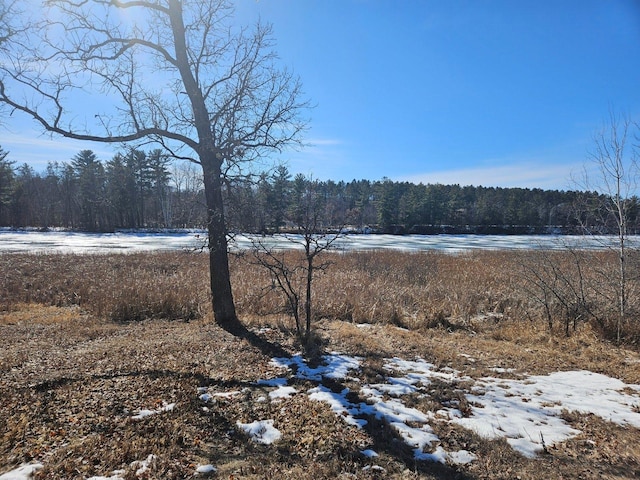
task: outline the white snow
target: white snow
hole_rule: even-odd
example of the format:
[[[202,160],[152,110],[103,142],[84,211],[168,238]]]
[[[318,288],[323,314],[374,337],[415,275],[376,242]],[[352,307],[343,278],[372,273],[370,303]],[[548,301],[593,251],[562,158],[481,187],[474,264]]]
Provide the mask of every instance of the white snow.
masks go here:
[[[281,377],[282,378],[277,378],[265,380],[258,380],[255,385],[270,387],[276,387],[276,389],[268,393],[271,400],[277,400],[289,398],[299,392],[295,387],[288,386],[288,379]]]
[[[323,357],[323,363],[315,368],[308,367],[301,355],[271,360],[273,365],[295,371],[296,377],[316,384],[305,392],[311,400],[327,403],[333,412],[354,428],[367,426],[367,416],[386,421],[406,444],[413,448],[415,460],[457,464],[465,464],[475,460],[475,454],[466,450],[447,451],[432,428],[432,422],[451,422],[473,431],[484,438],[505,438],[512,448],[526,457],[534,457],[546,446],[562,442],[580,433],[562,419],[562,411],[569,411],[595,415],[613,423],[640,430],[640,385],[627,384],[617,379],[587,371],[571,371],[555,372],[548,375],[519,375],[518,380],[489,377],[474,379],[449,368],[438,368],[423,359],[407,360],[396,357],[383,362],[384,377],[375,383],[368,384],[357,378],[363,359],[334,352]],[[420,410],[420,403],[407,404],[403,398],[410,395],[412,399],[428,398],[435,380],[449,384],[456,390],[460,384],[473,385],[463,392],[470,406],[466,416],[459,410],[457,400],[446,403],[438,411]],[[281,432],[273,426],[275,420],[258,420],[248,423],[237,422],[237,426],[258,443],[270,444],[281,438]],[[257,380],[254,385],[271,389],[267,397],[263,395],[257,401],[276,401],[299,393],[284,376],[271,379]],[[336,392],[322,384],[323,379],[350,379],[357,385],[355,394],[364,401],[352,402],[349,388]],[[0,475],[0,480],[29,480],[43,464],[33,463]],[[208,402],[220,398],[232,400],[244,391],[210,392],[207,386],[196,389],[201,400]],[[163,402],[162,408],[140,410],[132,419],[140,420],[152,415],[173,410],[176,404]],[[155,457],[151,455],[144,460],[130,464],[137,476],[146,476]],[[87,480],[122,480],[126,471],[116,470],[109,477],[97,476]],[[200,465],[194,473],[207,473],[216,471],[212,465]],[[369,459],[379,454],[369,448],[360,452]],[[508,368],[496,367],[499,372],[511,372]]]
[[[505,437],[512,448],[531,458],[543,449],[542,436],[547,445],[561,442],[579,433],[560,418],[563,410],[593,414],[620,425],[629,425],[640,429],[640,414],[633,405],[640,405],[640,385],[626,385],[621,381],[607,376],[587,371],[565,371],[543,376],[530,376],[520,380],[509,380],[493,378],[484,378],[477,381],[473,393],[467,395],[473,413],[469,418],[454,417],[452,421],[487,438]],[[635,390],[636,394],[622,393],[625,388]]]
[[[347,399],[348,388],[337,394],[321,384],[308,391],[310,399],[328,403],[331,409],[347,423],[360,428],[367,424],[366,415],[386,420],[405,442],[413,448],[415,459],[441,462],[468,463],[476,457],[469,451],[447,452],[439,445],[432,453],[424,451],[440,440],[429,425],[430,421],[448,421],[463,426],[486,438],[505,438],[513,449],[528,457],[533,457],[543,449],[543,441],[547,446],[561,442],[580,432],[567,424],[561,417],[562,410],[591,413],[611,422],[640,429],[640,386],[626,384],[619,380],[587,371],[556,372],[545,376],[525,376],[517,381],[490,377],[476,380],[473,389],[465,395],[471,406],[471,415],[465,418],[458,408],[446,407],[435,412],[423,412],[415,408],[406,406],[400,397],[410,394],[429,395],[428,387],[433,379],[454,384],[463,380],[467,382],[474,380],[451,369],[436,370],[434,365],[420,359],[409,361],[393,357],[384,364],[384,369],[390,373],[385,382],[361,385],[359,393],[367,401],[356,405]],[[298,367],[298,375],[308,379],[317,379],[323,376],[330,378],[327,370],[320,373],[299,367],[300,359],[292,360]],[[341,365],[338,360],[325,359],[326,366]],[[349,368],[355,369],[353,361]]]
[[[237,422],[237,426],[250,436],[253,441],[264,444],[270,444],[281,438],[281,432],[273,427],[274,420],[262,420],[249,423]]]
[[[151,453],[146,460],[140,461],[134,461],[131,465],[132,467],[137,468],[136,473],[135,471],[136,476],[140,476],[144,474],[148,471],[150,466],[152,462],[154,462],[157,457]]]
[[[379,455],[378,453],[371,449],[364,449],[366,450],[361,450],[361,454],[369,458],[378,457]]]
[[[214,398],[221,398],[228,399],[236,396],[241,394],[243,392],[239,391],[231,391],[227,392],[216,392],[211,395]]]
[[[216,472],[217,470],[213,465],[209,464],[204,464],[206,465],[201,465],[196,468],[196,473],[199,474],[208,474]]]
[[[314,368],[308,366],[301,354],[297,354],[290,358],[274,358],[271,363],[277,367],[290,369],[296,367],[296,375],[298,378],[315,381],[321,381],[323,377],[331,379],[344,379],[350,370],[355,370],[360,368],[361,358],[339,354],[333,351],[330,355],[324,355],[322,358],[324,363]]]
[[[139,461],[135,461],[130,464],[131,467],[136,469],[135,475],[139,477],[143,476],[146,478],[148,477],[147,473],[150,469],[151,464],[155,461],[157,457],[151,453],[147,458],[147,459]],[[87,480],[123,480],[126,472],[125,470],[117,470],[113,471],[111,476],[93,476],[88,478]]]
[[[207,403],[213,400],[214,397],[210,394],[208,393],[204,393],[199,396],[199,399],[206,403]]]
[[[372,470],[381,472],[385,472],[386,471],[384,468],[384,467],[377,465],[367,465],[361,469],[364,471],[368,471]]]
[[[497,373],[511,373],[515,371],[514,369],[510,368],[497,367],[493,367],[489,369]]]
[[[287,399],[299,392],[296,388],[289,386],[279,386],[276,390],[269,392],[269,397],[273,400]]]
[[[214,402],[219,398],[224,399],[230,399],[235,397],[241,394],[243,392],[238,390],[223,392],[217,392],[209,393],[207,387],[198,387],[197,391],[200,395],[199,394],[199,399],[205,403]]]
[[[284,377],[278,377],[280,378],[266,379],[257,380],[256,385],[271,387],[278,387],[287,385],[288,381],[288,379]]]
[[[170,403],[163,402],[163,406],[161,408],[154,410],[147,409],[143,409],[139,410],[137,414],[130,417],[134,420],[140,420],[146,417],[157,414],[173,410],[176,404],[174,403]]]
[[[117,470],[112,472],[112,475],[108,476],[93,476],[88,478],[87,480],[125,480],[124,477],[126,471],[124,470]]]
[[[347,400],[346,396],[350,391],[346,389],[339,393],[335,393],[323,385],[313,388],[308,391],[310,400],[328,403],[332,411],[342,418],[346,423],[360,428],[367,424],[367,420],[354,418],[361,413],[360,406],[352,403]]]
[[[44,466],[40,463],[32,463],[23,465],[13,470],[0,475],[0,480],[27,480],[33,478],[35,472]]]
[[[446,463],[448,455],[442,446],[437,446],[434,452],[430,453],[423,452],[417,448],[415,451],[414,456],[416,460],[436,462],[437,463]]]
[[[477,458],[474,454],[466,450],[461,450],[456,452],[447,452],[447,459],[452,463],[461,465],[473,462]]]

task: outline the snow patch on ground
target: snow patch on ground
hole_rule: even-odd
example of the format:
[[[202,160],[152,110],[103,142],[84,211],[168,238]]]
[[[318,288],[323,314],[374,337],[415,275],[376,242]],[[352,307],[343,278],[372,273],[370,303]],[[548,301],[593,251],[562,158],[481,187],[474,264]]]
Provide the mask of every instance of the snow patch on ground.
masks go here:
[[[262,420],[249,423],[237,422],[237,426],[245,432],[253,441],[264,444],[270,444],[280,439],[281,437],[281,432],[273,427],[274,420]]]
[[[320,385],[307,391],[311,400],[328,403],[332,411],[342,418],[346,423],[360,428],[367,424],[367,420],[355,417],[362,414],[362,413],[359,405],[350,402],[347,398],[350,389],[346,389],[339,393],[334,392],[323,385]]]
[[[39,463],[32,463],[23,465],[13,470],[0,475],[0,480],[27,480],[33,478],[35,472],[43,467],[43,465]]]
[[[620,425],[628,425],[640,429],[640,414],[636,408],[640,403],[640,385],[628,385],[621,381],[607,376],[587,371],[565,371],[543,376],[530,376],[522,380],[507,380],[488,377],[477,380],[472,392],[466,396],[471,405],[471,417],[454,417],[452,421],[487,438],[504,437],[513,448],[529,458],[543,450],[543,443],[549,445],[562,442],[579,433],[560,418],[563,410],[594,414],[604,419]],[[623,393],[624,389],[637,392],[635,394]]]
[[[350,370],[359,369],[362,359],[355,357],[340,354],[334,351],[329,355],[322,356],[323,363],[315,368],[309,367],[300,353],[289,358],[274,358],[271,363],[277,367],[291,369],[295,369],[297,378],[314,381],[322,381],[322,378],[335,379],[345,379]]]
[[[395,357],[387,360],[382,368],[390,374],[382,382],[362,385],[358,393],[366,402],[354,403],[348,399],[349,388],[337,393],[321,384],[308,390],[309,399],[328,403],[331,409],[348,424],[361,428],[367,424],[366,416],[385,420],[413,450],[417,460],[465,464],[476,459],[474,454],[465,450],[447,452],[439,444],[432,452],[427,451],[440,440],[429,425],[431,421],[448,421],[469,429],[486,438],[505,438],[512,448],[527,457],[533,457],[547,446],[564,441],[580,432],[561,419],[562,410],[591,413],[611,422],[640,428],[640,386],[625,384],[619,380],[586,371],[558,372],[543,376],[524,376],[517,380],[488,377],[475,380],[450,368],[436,369],[434,365],[421,359],[407,360]],[[465,417],[455,406],[447,406],[436,412],[424,412],[406,405],[401,397],[412,394],[429,396],[428,386],[435,380],[448,383],[471,382],[475,385],[465,395],[470,405],[471,414]],[[301,356],[273,359],[272,363],[277,366],[295,370],[297,378],[320,382],[324,378],[343,379],[359,370],[362,359],[333,353],[324,357],[324,364],[314,368],[308,367]],[[513,373],[511,369],[495,367],[496,373]],[[285,387],[279,379],[279,388]]]
[[[256,385],[260,386],[271,387],[275,387],[276,389],[269,392],[269,398],[272,400],[279,400],[289,398],[299,392],[297,389],[288,385],[288,378],[277,378],[265,380],[257,380]]]
[[[360,453],[366,457],[371,458],[378,457],[379,455],[378,453],[373,450],[369,449],[364,449],[366,450],[362,450]]]
[[[214,466],[210,464],[205,464],[207,465],[201,465],[196,468],[196,474],[208,474],[215,473],[217,470]]]
[[[272,400],[278,400],[285,399],[289,398],[299,392],[295,387],[287,386],[279,386],[276,390],[269,392],[269,398]]]
[[[323,363],[315,367],[308,366],[301,355],[285,358],[273,358],[272,365],[296,372],[294,377],[317,384],[306,392],[310,399],[327,403],[333,412],[348,424],[358,428],[366,427],[369,417],[386,421],[404,442],[413,449],[415,460],[457,464],[465,464],[476,460],[476,455],[466,450],[446,451],[431,426],[431,422],[450,422],[471,430],[486,438],[505,438],[512,448],[527,457],[535,457],[544,447],[565,441],[581,432],[569,426],[561,417],[563,410],[591,414],[620,425],[640,429],[640,385],[627,384],[617,379],[587,371],[567,371],[535,376],[520,375],[518,379],[487,377],[475,379],[449,368],[438,368],[423,359],[405,360],[397,357],[388,359],[382,364],[385,375],[376,383],[367,384],[356,376],[364,359],[335,353],[323,356]],[[428,397],[434,382],[448,383],[457,388],[460,383],[466,385],[464,393],[469,406],[464,415],[453,400],[437,411],[423,411],[406,403],[402,398],[410,395],[412,399]],[[281,432],[273,426],[274,420],[258,420],[248,423],[236,423],[254,442],[270,444],[281,438]],[[256,381],[254,385],[274,389],[257,401],[281,401],[300,392],[284,377]],[[33,462],[0,475],[0,480],[29,480],[44,465]],[[198,387],[197,392],[204,404],[218,400],[232,401],[245,391],[210,392],[208,387]],[[353,380],[359,390],[352,392],[348,387],[337,393],[322,383],[324,379],[340,380],[345,379]],[[151,455],[145,460],[133,462],[130,466],[138,477],[148,476],[156,457]],[[159,409],[143,409],[130,418],[137,420],[173,410],[176,404],[164,402]],[[95,476],[87,480],[123,480],[126,470],[115,470],[108,476]],[[199,465],[194,474],[208,474],[216,471],[212,465]],[[365,448],[360,454],[368,458],[375,458],[379,453]],[[495,367],[497,373],[514,373],[509,369]]]
[[[161,408],[154,410],[145,409],[139,410],[139,412],[131,417],[134,420],[140,420],[146,417],[157,414],[173,410],[176,404],[174,403],[170,403],[163,402],[163,406]]]
[[[561,417],[563,410],[590,413],[612,422],[640,429],[640,385],[628,385],[619,380],[586,371],[558,372],[542,376],[525,376],[516,380],[491,377],[474,379],[450,368],[438,368],[423,359],[407,360],[396,357],[388,359],[382,364],[385,375],[380,382],[368,384],[357,378],[363,359],[334,352],[323,357],[323,363],[315,367],[308,366],[301,355],[272,359],[272,365],[295,372],[295,378],[310,381],[317,384],[306,392],[311,400],[327,403],[333,412],[348,424],[358,428],[366,426],[370,417],[389,423],[403,441],[414,450],[415,460],[460,464],[472,462],[477,457],[467,450],[446,452],[431,425],[432,422],[450,422],[471,430],[485,438],[505,438],[512,448],[527,457],[533,457],[545,447],[564,441],[580,432],[567,424]],[[455,388],[461,383],[472,386],[463,392],[470,407],[464,415],[458,407],[459,402],[453,400],[437,411],[424,411],[407,405],[403,397],[410,395],[414,398],[429,397],[433,382],[447,383]],[[238,425],[257,442],[270,443],[280,438],[280,432],[273,427],[273,421],[264,420]],[[254,384],[274,389],[268,393],[270,401],[285,399],[299,393],[284,376],[271,379],[259,380]],[[360,387],[352,393],[348,387],[337,393],[322,383],[324,379],[353,379]],[[200,398],[205,401],[214,397],[199,388]],[[510,369],[495,366],[496,373],[515,373]],[[373,450],[362,450],[364,456],[375,456]],[[269,401],[264,395],[259,401]],[[354,402],[353,397],[365,400]],[[472,361],[471,357],[460,354]]]
[[[135,474],[137,477],[141,477],[148,478],[149,474],[148,473],[151,467],[152,463],[156,460],[157,456],[150,454],[147,459],[139,461],[135,461],[130,464],[131,467],[136,469]],[[86,480],[124,480],[126,474],[125,470],[117,470],[112,472],[111,476],[96,476],[90,477]]]

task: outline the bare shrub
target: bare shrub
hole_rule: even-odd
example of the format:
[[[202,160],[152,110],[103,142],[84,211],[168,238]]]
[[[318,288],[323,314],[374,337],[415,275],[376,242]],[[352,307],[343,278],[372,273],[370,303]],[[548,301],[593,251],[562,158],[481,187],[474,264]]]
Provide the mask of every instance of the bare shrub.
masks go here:
[[[616,284],[608,280],[615,277],[617,269],[617,255],[615,251],[607,250],[577,250],[570,247],[560,251],[532,251],[520,254],[521,281],[523,290],[529,297],[528,316],[533,319],[546,321],[551,332],[556,321],[562,324],[565,335],[569,335],[571,328],[575,331],[580,322],[588,321],[606,337],[616,339],[620,332],[620,323],[618,308],[618,293]],[[626,290],[632,292],[626,306],[625,321],[622,330],[624,340],[628,343],[638,342],[638,290],[640,286],[639,277],[635,275],[627,278]],[[636,251],[632,257],[637,257]]]

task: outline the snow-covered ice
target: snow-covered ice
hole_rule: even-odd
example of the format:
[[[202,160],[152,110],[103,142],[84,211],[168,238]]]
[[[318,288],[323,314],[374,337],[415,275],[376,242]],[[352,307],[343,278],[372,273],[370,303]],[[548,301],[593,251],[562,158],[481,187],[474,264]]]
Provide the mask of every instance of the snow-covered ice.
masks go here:
[[[203,246],[206,238],[206,232],[195,230],[156,233],[142,232],[87,233],[50,230],[46,232],[32,231],[19,231],[0,229],[0,252],[65,253],[128,253],[140,251],[196,249]],[[502,250],[527,249],[565,249],[568,245],[576,248],[605,249],[616,238],[599,236],[503,235],[399,235],[375,235],[350,235],[340,239],[336,244],[336,248],[343,250],[379,250],[416,251],[435,250],[449,252],[456,252],[481,249]],[[274,235],[266,239],[268,246],[278,249],[291,249],[297,246],[283,235]],[[247,249],[252,247],[251,237],[246,235],[235,235],[230,247],[237,249]],[[628,240],[631,246],[640,245],[640,236],[629,236]]]

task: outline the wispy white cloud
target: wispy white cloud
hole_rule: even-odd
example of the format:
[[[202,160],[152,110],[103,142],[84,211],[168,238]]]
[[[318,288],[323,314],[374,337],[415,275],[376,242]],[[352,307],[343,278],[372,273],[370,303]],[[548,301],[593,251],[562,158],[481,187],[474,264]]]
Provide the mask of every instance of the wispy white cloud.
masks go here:
[[[310,139],[305,142],[311,147],[332,146],[345,144],[342,140],[333,138],[313,138],[315,139]]]
[[[408,175],[397,179],[398,180],[416,183],[429,183],[452,184],[480,186],[536,188],[565,190],[577,188],[572,183],[571,179],[573,174],[580,169],[581,163],[557,163],[553,164],[530,161],[521,161],[516,163],[468,168],[433,171]]]
[[[2,135],[2,144],[14,146],[19,148],[28,147],[31,149],[44,148],[52,150],[63,151],[69,150],[72,145],[69,140],[61,139],[55,139],[48,136],[38,135],[37,133],[33,135],[27,135],[10,133]]]
[[[29,131],[24,133],[3,132],[0,136],[0,145],[4,151],[10,152],[8,158],[19,165],[27,163],[37,171],[43,170],[49,162],[67,162],[82,149],[89,149],[94,151],[98,157],[104,160],[110,159],[117,150],[119,145],[108,146],[103,144],[51,137],[34,131]]]
[[[326,138],[316,137],[305,141],[305,147],[299,151],[293,153],[286,159],[292,173],[301,173],[305,175],[320,179],[338,179],[343,177],[337,173],[351,166],[352,161],[348,153],[348,145],[342,140],[338,138]]]

